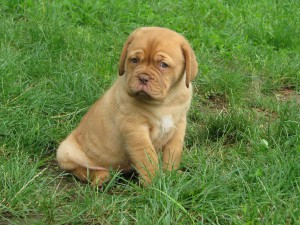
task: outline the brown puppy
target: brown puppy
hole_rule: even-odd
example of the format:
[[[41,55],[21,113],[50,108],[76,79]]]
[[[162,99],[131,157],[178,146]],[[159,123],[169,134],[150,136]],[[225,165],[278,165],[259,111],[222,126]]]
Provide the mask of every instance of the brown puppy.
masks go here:
[[[186,126],[186,115],[190,104],[192,93],[191,81],[196,77],[198,66],[194,52],[185,38],[177,33],[166,28],[152,27],[145,27],[136,30],[130,35],[123,48],[120,59],[119,70],[119,77],[114,84],[101,99],[95,103],[83,118],[78,127],[62,142],[57,151],[57,160],[61,168],[71,172],[84,181],[90,181],[94,184],[100,185],[109,177],[109,168],[125,171],[130,171],[132,167],[136,168],[142,179],[143,184],[150,183],[158,167],[158,153],[162,151],[164,169],[169,170],[178,168],[182,152]]]

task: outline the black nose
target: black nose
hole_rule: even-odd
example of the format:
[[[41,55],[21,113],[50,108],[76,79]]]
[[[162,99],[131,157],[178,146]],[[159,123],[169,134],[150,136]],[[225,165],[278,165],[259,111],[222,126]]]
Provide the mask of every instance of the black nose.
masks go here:
[[[149,82],[150,78],[149,76],[145,74],[141,74],[139,77],[139,80],[141,84],[145,85]]]

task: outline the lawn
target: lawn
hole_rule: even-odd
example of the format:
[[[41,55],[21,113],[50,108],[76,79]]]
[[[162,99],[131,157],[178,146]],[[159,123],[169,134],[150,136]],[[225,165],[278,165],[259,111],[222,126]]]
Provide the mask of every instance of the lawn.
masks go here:
[[[0,224],[300,224],[300,1],[252,0],[165,1],[75,0],[54,1],[40,0],[2,0],[0,4],[0,218]],[[183,173],[160,173],[149,187],[140,187],[135,176],[127,177],[115,171],[111,171],[113,179],[98,190],[77,180],[72,176],[60,170],[55,161],[55,151],[59,144],[78,123],[93,102],[106,91],[117,77],[118,59],[124,42],[131,31],[140,26],[161,26],[170,28],[184,35],[194,48],[199,64],[199,74],[194,83],[194,96],[189,114],[184,154],[181,165]]]

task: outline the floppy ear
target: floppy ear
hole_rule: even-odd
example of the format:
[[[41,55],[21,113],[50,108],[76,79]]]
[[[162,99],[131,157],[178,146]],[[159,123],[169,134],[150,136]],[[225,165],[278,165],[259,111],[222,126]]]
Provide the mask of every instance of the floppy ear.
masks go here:
[[[182,46],[182,50],[185,60],[186,81],[186,87],[189,88],[189,85],[192,80],[194,80],[198,72],[198,65],[197,60],[195,54],[193,50],[189,44],[185,39],[184,42]]]
[[[128,38],[123,47],[120,58],[119,65],[119,75],[122,76],[125,72],[125,62],[126,60],[128,47],[134,38],[135,34],[135,32],[133,32]]]

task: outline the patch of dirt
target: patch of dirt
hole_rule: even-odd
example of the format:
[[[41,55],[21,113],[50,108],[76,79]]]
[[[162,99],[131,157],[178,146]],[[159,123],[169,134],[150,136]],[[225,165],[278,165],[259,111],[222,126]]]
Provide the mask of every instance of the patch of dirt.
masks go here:
[[[267,117],[273,119],[277,118],[277,114],[274,112],[273,112],[270,110],[263,108],[254,107],[253,109],[258,115],[262,115]]]
[[[282,101],[294,101],[298,104],[300,104],[300,94],[296,91],[294,86],[285,86],[287,87],[283,87],[278,91],[274,92],[274,94],[277,100]]]
[[[298,104],[296,105],[300,105],[300,94],[296,91],[294,86],[287,86],[273,92],[274,95],[279,102],[292,102]],[[260,128],[266,128],[268,127],[270,122],[274,122],[278,118],[278,114],[276,112],[266,108],[258,107],[252,107],[257,116],[257,120],[261,121]]]
[[[206,96],[207,101],[204,103],[211,109],[213,109],[222,110],[226,112],[227,110],[228,101],[227,97],[223,94],[215,93],[211,93],[207,95]]]
[[[256,121],[259,121],[259,128],[267,132],[267,130],[270,125],[270,123],[274,122],[278,117],[278,115],[273,111],[269,110],[265,108],[253,107],[252,109],[256,116]]]

